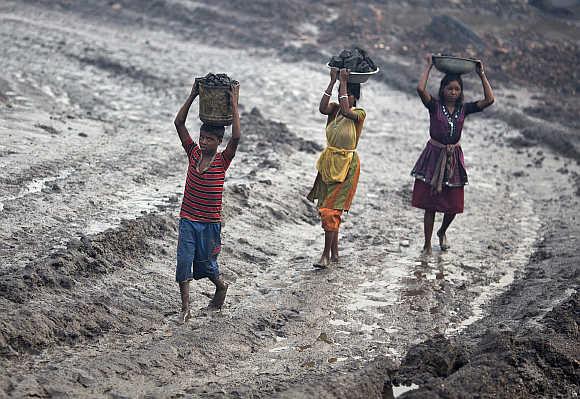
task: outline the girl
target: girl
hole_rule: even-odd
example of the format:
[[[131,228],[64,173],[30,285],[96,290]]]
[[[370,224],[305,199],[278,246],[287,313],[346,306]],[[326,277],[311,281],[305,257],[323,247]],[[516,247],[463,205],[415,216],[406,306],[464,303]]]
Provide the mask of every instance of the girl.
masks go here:
[[[446,74],[441,81],[438,95],[435,99],[426,89],[427,80],[433,65],[431,55],[428,55],[426,68],[422,74],[417,87],[417,91],[424,105],[428,108],[430,116],[430,139],[411,172],[415,179],[412,198],[412,206],[425,210],[424,219],[424,230],[425,240],[422,253],[428,255],[432,253],[431,240],[436,212],[444,213],[443,223],[437,233],[441,250],[445,252],[449,247],[446,236],[446,231],[457,213],[462,213],[464,205],[464,193],[463,186],[468,182],[464,164],[463,152],[459,143],[465,116],[481,111],[494,103],[493,92],[485,74],[482,62],[477,62],[476,71],[482,82],[485,99],[463,104],[463,82],[460,75]]]
[[[317,163],[318,173],[313,187],[307,198],[311,201],[318,200],[317,204],[325,233],[325,244],[321,259],[313,266],[325,269],[330,263],[338,261],[338,235],[342,212],[348,211],[356,191],[360,170],[360,162],[356,149],[361,133],[366,114],[362,108],[356,108],[356,102],[360,97],[360,84],[347,83],[349,70],[332,68],[330,74],[331,80],[320,101],[319,110],[322,114],[327,115],[326,132],[327,146],[320,156]],[[339,77],[339,103],[329,102],[338,75]]]

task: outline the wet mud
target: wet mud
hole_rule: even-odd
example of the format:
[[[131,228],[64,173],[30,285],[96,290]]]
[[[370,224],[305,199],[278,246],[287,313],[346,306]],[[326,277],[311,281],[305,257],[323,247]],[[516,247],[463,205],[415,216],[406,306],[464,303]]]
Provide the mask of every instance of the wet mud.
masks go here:
[[[575,397],[578,384],[578,183],[577,144],[568,124],[557,124],[530,108],[542,106],[532,98],[538,87],[519,91],[503,85],[496,95],[506,106],[467,120],[463,145],[471,185],[466,188],[466,210],[448,231],[452,249],[426,258],[418,256],[422,243],[422,214],[409,206],[412,182],[408,173],[427,139],[428,114],[413,93],[415,60],[411,56],[370,53],[382,70],[380,78],[363,86],[362,104],[369,116],[359,148],[362,166],[358,195],[341,231],[341,261],[327,271],[314,270],[312,263],[321,252],[323,235],[315,208],[304,198],[315,178],[315,159],[324,145],[324,118],[316,111],[321,92],[329,81],[324,61],[341,49],[328,46],[332,33],[349,25],[342,8],[336,5],[268,2],[198,3],[164,1],[147,4],[129,0],[112,4],[59,1],[4,2],[0,7],[0,221],[0,397],[293,397],[468,397],[478,391],[482,397]],[[215,69],[239,80],[243,136],[225,184],[221,268],[230,286],[223,311],[212,314],[203,310],[212,296],[212,286],[204,280],[192,285],[193,318],[186,325],[178,324],[179,297],[174,279],[177,219],[187,164],[171,121],[190,90],[192,76],[202,76]],[[382,8],[372,4],[354,9],[373,27]],[[391,23],[392,37],[403,41],[402,23],[419,23],[406,13]],[[466,81],[466,98],[478,97],[479,83]],[[194,105],[187,124],[194,137],[199,125]]]
[[[477,338],[475,345],[471,344],[469,349],[462,346],[463,342],[452,343],[444,337],[436,337],[410,350],[392,381],[396,384],[422,386],[417,389],[399,396],[402,398],[449,398],[462,397],[476,393],[480,397],[509,398],[554,397],[570,398],[577,397],[580,378],[577,361],[579,355],[578,346],[578,330],[579,316],[578,297],[577,293],[548,313],[540,322],[540,327],[515,331],[505,328],[489,330]]]

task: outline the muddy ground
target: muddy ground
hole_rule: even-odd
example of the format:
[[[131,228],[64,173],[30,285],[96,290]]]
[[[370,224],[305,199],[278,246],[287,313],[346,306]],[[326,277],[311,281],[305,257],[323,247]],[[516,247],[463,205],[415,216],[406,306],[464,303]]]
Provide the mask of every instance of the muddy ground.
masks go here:
[[[167,1],[73,2],[62,0],[0,3],[0,221],[0,397],[357,397],[446,398],[479,397],[577,397],[580,380],[578,357],[578,210],[579,180],[576,90],[578,46],[577,6],[555,7],[556,2],[499,2],[488,8],[465,2],[320,2],[206,2]],[[225,72],[241,82],[243,140],[226,182],[221,268],[231,286],[224,310],[213,315],[199,310],[188,325],[177,324],[179,300],[174,278],[177,217],[187,164],[171,121],[186,97],[192,78],[209,72]],[[420,258],[422,214],[409,206],[412,183],[408,173],[426,140],[428,119],[413,91],[421,52],[461,48],[465,42],[438,45],[431,17],[445,12],[465,22],[474,41],[462,51],[485,56],[497,99],[492,111],[470,118],[464,130],[464,149],[471,183],[466,190],[466,209],[449,230],[453,250]],[[330,270],[318,271],[310,266],[322,249],[322,234],[314,207],[304,199],[314,178],[314,161],[324,144],[323,119],[317,112],[318,97],[327,84],[326,56],[356,42],[369,43],[383,72],[363,89],[362,104],[369,116],[359,150],[362,161],[360,189],[342,230],[342,261]],[[192,302],[202,309],[213,293],[207,281],[192,285]],[[471,78],[466,81],[466,98],[480,97],[480,84]],[[193,133],[200,126],[193,106],[188,124]],[[541,25],[544,36],[514,27]],[[523,69],[534,59],[539,69]],[[526,50],[535,41],[543,50]]]

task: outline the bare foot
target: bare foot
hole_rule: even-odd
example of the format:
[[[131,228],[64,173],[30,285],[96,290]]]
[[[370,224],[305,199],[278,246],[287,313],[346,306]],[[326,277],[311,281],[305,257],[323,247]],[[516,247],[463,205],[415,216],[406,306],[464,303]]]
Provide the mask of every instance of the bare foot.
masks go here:
[[[221,309],[225,301],[226,294],[229,286],[227,283],[223,282],[221,286],[217,287],[213,298],[208,306],[208,310],[216,310],[216,311]]]
[[[338,256],[334,256],[330,258],[330,262],[333,263],[337,263],[339,262],[339,258]]]
[[[191,318],[191,314],[189,309],[185,310],[182,310],[180,316],[180,321],[183,325],[184,324]]]
[[[426,256],[431,256],[432,254],[432,247],[430,246],[424,246],[423,250],[421,251],[421,255]]]
[[[439,230],[437,233],[437,235],[439,238],[440,247],[441,251],[447,251],[450,247],[447,243],[446,234],[441,234]]]
[[[322,256],[319,261],[313,264],[314,267],[322,269],[326,268],[329,266],[330,262],[328,258],[329,257]]]

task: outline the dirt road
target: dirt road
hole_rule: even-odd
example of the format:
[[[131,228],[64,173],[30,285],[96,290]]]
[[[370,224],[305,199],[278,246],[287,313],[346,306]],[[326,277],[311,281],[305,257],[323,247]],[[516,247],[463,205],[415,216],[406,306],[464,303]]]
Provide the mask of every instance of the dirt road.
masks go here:
[[[304,199],[315,176],[314,162],[324,143],[324,118],[317,113],[317,102],[329,79],[324,66],[307,60],[289,62],[263,46],[229,49],[204,44],[204,37],[191,37],[172,17],[146,9],[143,14],[114,4],[101,14],[100,6],[78,5],[44,6],[7,2],[0,6],[0,219],[0,368],[0,397],[230,397],[309,396],[309,388],[333,394],[323,382],[329,380],[348,398],[367,394],[396,370],[416,344],[437,336],[476,346],[480,333],[500,321],[513,330],[539,323],[577,290],[577,164],[541,146],[521,144],[521,132],[499,119],[471,116],[464,130],[464,148],[470,181],[466,191],[466,211],[449,230],[452,251],[420,259],[422,213],[409,206],[412,181],[408,173],[427,139],[428,114],[415,96],[375,81],[363,87],[362,104],[369,116],[359,148],[362,164],[361,181],[355,202],[342,231],[342,261],[330,270],[319,271],[310,266],[322,249],[322,236],[315,208]],[[171,121],[187,94],[193,77],[223,71],[241,82],[243,140],[226,182],[221,268],[231,286],[224,311],[212,315],[200,310],[186,326],[177,323],[178,298],[174,275],[177,218],[187,162]],[[192,302],[201,309],[213,294],[207,281],[192,285]],[[367,392],[352,382],[352,370],[365,370]],[[480,96],[479,84],[466,85],[468,99]],[[195,106],[187,123],[191,132],[198,131]],[[558,392],[570,392],[572,378],[564,377]],[[409,372],[400,382],[423,384]],[[544,263],[554,257],[558,267]],[[529,276],[544,267],[543,275]]]

